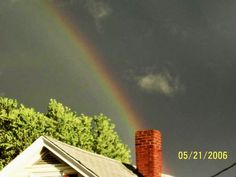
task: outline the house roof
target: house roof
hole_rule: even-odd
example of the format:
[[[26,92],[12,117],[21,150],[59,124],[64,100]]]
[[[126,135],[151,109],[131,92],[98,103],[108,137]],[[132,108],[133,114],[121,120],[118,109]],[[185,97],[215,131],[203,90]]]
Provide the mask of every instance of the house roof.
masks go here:
[[[47,137],[42,137],[49,141],[62,150],[81,164],[83,165],[91,171],[98,176],[104,177],[107,176],[118,177],[122,177],[126,176],[127,177],[137,177],[137,175],[135,174],[119,161],[108,158],[104,156],[89,152],[73,146],[66,144],[54,139]]]
[[[137,177],[139,176],[135,167],[107,157],[90,152],[81,149],[64,143],[49,137],[41,136],[30,146],[1,171],[0,177],[6,177],[11,176],[12,168],[16,169],[18,168],[22,168],[22,164],[33,163],[37,160],[31,159],[31,161],[26,161],[27,156],[31,156],[35,153],[41,151],[44,147],[46,148],[63,161],[69,165],[77,171],[85,176],[93,177],[111,177],[109,176],[116,177]],[[162,177],[171,177],[171,176],[163,174]]]

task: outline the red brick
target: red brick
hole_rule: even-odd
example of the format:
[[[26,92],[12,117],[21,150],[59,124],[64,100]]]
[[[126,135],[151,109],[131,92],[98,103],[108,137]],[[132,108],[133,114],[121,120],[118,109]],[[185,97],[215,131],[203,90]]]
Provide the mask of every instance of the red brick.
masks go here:
[[[162,169],[162,158],[161,133],[157,130],[145,130],[143,131],[137,131],[136,134],[135,138],[136,152],[136,165],[139,172],[145,177],[161,177]]]

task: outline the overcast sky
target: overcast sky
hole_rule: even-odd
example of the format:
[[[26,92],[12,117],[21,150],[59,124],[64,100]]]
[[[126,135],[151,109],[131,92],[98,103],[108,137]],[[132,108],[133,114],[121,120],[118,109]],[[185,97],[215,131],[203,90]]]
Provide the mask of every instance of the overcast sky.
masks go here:
[[[115,81],[126,93],[130,102],[138,111],[142,120],[144,128],[161,130],[163,136],[163,149],[166,172],[179,177],[208,177],[236,161],[236,131],[235,127],[236,123],[236,68],[236,1],[229,0],[113,0],[51,0],[56,8],[60,9],[70,21],[83,35],[95,49],[111,72]],[[90,79],[90,73],[84,70],[82,62],[75,65],[74,60],[80,60],[67,39],[44,10],[40,0],[1,0],[0,5],[0,95],[17,99],[24,104],[39,111],[45,111],[50,98],[56,99],[79,113],[96,114],[101,112],[109,116],[117,125],[117,130],[124,141],[131,147],[134,155],[134,143],[132,137],[126,137],[128,126],[118,119],[119,114],[107,98],[95,80]],[[177,153],[184,150],[211,151],[229,151],[229,160],[199,160],[181,161],[177,159]],[[236,170],[231,170],[225,177],[232,177]]]

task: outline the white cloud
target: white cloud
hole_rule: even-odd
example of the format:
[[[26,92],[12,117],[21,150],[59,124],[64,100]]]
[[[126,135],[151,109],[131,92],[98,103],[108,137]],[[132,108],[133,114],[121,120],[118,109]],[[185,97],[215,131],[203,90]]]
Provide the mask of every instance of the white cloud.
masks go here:
[[[139,87],[145,91],[150,92],[154,92],[168,96],[171,96],[177,93],[184,91],[184,87],[179,81],[178,77],[174,77],[168,72],[161,72],[163,73],[158,73],[154,74],[150,73],[138,78],[137,83]]]
[[[101,31],[102,27],[102,21],[109,16],[112,12],[112,10],[110,6],[106,3],[100,0],[101,1],[97,0],[87,0],[86,3],[86,5],[90,14],[92,15],[95,21],[97,29],[100,31]]]

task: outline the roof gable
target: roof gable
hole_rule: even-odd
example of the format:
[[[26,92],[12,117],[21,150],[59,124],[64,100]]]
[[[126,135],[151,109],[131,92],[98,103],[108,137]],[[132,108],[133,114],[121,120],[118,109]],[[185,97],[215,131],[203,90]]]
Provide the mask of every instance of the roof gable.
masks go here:
[[[54,139],[49,137],[42,136],[39,138],[25,150],[7,165],[0,173],[0,177],[9,177],[14,176],[12,172],[25,168],[30,165],[38,164],[47,163],[55,164],[59,162],[62,163],[62,162],[68,165],[76,171],[85,177],[106,177],[110,176],[115,177],[137,177],[139,176],[135,167],[131,165],[124,164],[121,162],[104,156],[89,152],[73,146],[66,144]],[[169,177],[167,176],[163,174],[162,177]]]
[[[17,171],[30,165],[44,163],[48,162],[52,163],[57,163],[61,160],[62,161],[70,166],[85,177],[87,176],[91,177],[100,176],[126,177],[136,177],[138,176],[128,169],[125,165],[118,161],[93,153],[89,152],[73,146],[69,145],[48,137],[42,136],[39,138],[25,150],[7,165],[0,173],[0,177],[8,177],[12,176],[13,171]],[[43,149],[47,149],[51,153],[43,152]],[[32,156],[34,158],[28,158]]]
[[[0,173],[0,177],[11,177],[15,172],[28,167],[29,166],[34,164],[38,162],[37,161],[41,159],[42,153],[43,148],[46,148],[48,150],[55,156],[62,161],[67,164],[79,173],[86,177],[93,177],[97,176],[97,175],[79,162],[65,152],[44,136],[41,136],[25,150],[7,165]]]

